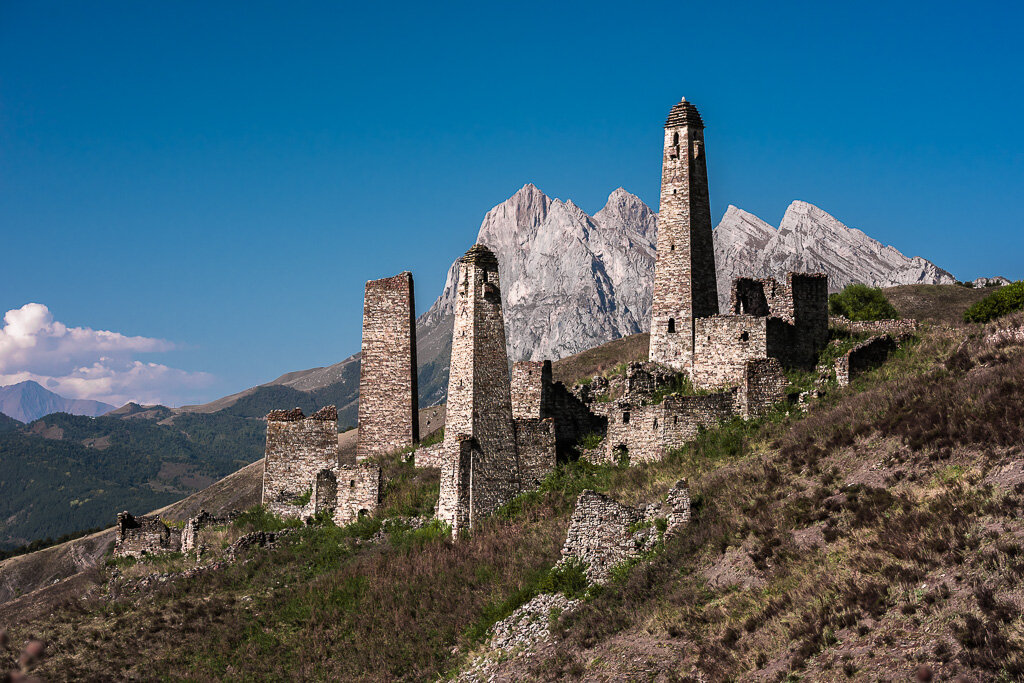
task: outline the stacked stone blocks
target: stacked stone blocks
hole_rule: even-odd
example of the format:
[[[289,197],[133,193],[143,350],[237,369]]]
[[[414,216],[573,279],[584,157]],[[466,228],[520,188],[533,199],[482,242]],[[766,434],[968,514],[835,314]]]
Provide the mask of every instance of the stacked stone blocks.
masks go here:
[[[331,470],[339,466],[339,455],[337,429],[337,412],[335,406],[329,406],[318,411],[308,418],[297,408],[290,411],[275,410],[267,415],[267,431],[262,498],[262,503],[274,514],[289,516],[299,515],[303,507],[294,503],[310,491],[318,473],[325,469]]]
[[[393,452],[412,445],[419,440],[418,396],[414,290],[412,273],[404,272],[396,276],[367,282],[365,287],[358,424],[357,460]]]
[[[456,296],[445,432],[445,443],[437,517],[453,526],[453,534],[480,517],[488,514],[520,492],[521,478],[514,423],[497,257],[486,247],[478,244],[473,246],[459,261],[459,281]],[[471,485],[471,493],[462,490]]]

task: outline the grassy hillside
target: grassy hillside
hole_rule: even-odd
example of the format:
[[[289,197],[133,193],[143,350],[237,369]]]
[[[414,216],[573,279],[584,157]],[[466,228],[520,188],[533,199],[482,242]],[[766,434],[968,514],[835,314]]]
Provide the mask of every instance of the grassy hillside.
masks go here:
[[[558,589],[567,578],[553,571],[576,496],[584,487],[604,491],[629,504],[656,500],[680,477],[688,477],[694,500],[691,526],[646,561],[622,568],[607,588],[592,591],[580,610],[556,619],[555,640],[529,660],[511,657],[500,662],[500,679],[643,678],[662,672],[708,680],[909,680],[920,665],[929,665],[941,681],[965,674],[973,680],[1015,680],[1024,676],[1024,623],[1019,618],[1024,565],[1024,315],[981,329],[925,328],[921,338],[885,365],[813,405],[808,415],[779,412],[757,422],[731,421],[659,463],[630,468],[566,463],[536,492],[523,495],[464,539],[453,542],[437,529],[382,531],[380,517],[347,528],[309,527],[296,532],[275,550],[253,551],[249,561],[131,593],[92,596],[13,629],[14,641],[35,633],[49,642],[44,678],[349,679],[428,679],[464,667],[492,624],[540,591]],[[429,511],[437,496],[437,477],[389,461],[384,516]],[[173,558],[144,571],[181,571],[190,561]]]

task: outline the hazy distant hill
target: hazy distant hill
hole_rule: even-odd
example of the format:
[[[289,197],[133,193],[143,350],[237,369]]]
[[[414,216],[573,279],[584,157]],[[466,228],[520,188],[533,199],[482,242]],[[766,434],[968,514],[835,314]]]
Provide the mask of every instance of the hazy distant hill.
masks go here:
[[[61,412],[77,415],[98,416],[112,410],[114,406],[94,400],[68,399],[46,389],[36,382],[29,380],[17,384],[0,387],[0,413],[26,423],[52,413]]]
[[[115,414],[95,418],[56,413],[27,424],[4,429],[0,420],[0,550],[15,547],[40,538],[52,537],[111,523],[119,510],[149,510],[179,499],[262,457],[265,437],[265,422],[223,413],[173,415],[168,407],[127,405]]]

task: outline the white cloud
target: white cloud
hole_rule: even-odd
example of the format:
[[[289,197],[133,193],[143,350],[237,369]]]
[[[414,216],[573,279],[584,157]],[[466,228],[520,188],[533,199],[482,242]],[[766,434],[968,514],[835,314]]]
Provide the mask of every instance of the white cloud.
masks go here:
[[[4,326],[0,330],[0,386],[32,380],[65,397],[100,400],[117,406],[129,401],[174,404],[177,397],[193,395],[196,389],[210,384],[214,378],[207,373],[186,371],[135,359],[136,354],[168,351],[174,348],[173,343],[160,339],[137,336],[127,336],[114,332],[81,327],[69,327],[55,320],[46,305],[30,303],[4,314]]]

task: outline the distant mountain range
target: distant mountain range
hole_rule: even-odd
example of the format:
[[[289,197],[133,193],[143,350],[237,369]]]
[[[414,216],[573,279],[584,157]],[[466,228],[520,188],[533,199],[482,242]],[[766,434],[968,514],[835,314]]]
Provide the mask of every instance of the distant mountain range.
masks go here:
[[[35,381],[28,380],[17,384],[0,387],[0,413],[24,423],[30,422],[46,415],[59,412],[87,416],[98,416],[113,410],[115,406],[93,400],[75,399],[68,399],[46,389]]]

